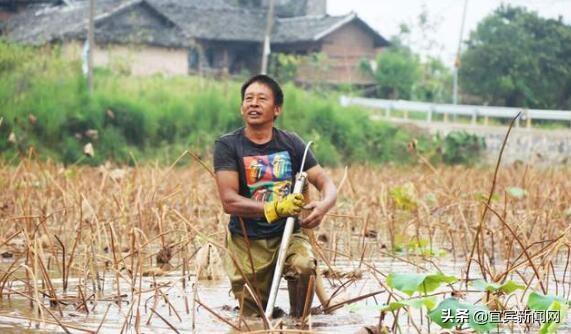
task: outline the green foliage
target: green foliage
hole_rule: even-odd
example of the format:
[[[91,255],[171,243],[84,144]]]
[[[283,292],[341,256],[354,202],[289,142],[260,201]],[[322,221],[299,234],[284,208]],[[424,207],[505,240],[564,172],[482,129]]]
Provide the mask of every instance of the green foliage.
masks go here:
[[[420,13],[413,22],[401,23],[400,27],[400,31],[396,36],[392,38],[391,42],[394,47],[404,47],[401,45],[413,45],[424,57],[418,57],[418,71],[420,75],[417,81],[413,84],[411,96],[413,100],[432,102],[445,103],[451,102],[452,90],[452,74],[450,69],[438,58],[437,54],[443,47],[438,32],[441,21],[439,18],[430,14],[425,4],[421,4]]]
[[[415,255],[428,257],[437,256],[444,256],[448,253],[444,250],[434,246],[427,240],[412,240],[405,245],[406,247],[404,248],[400,245],[400,252],[406,252],[406,255]]]
[[[1,115],[4,120],[0,128],[0,149],[4,160],[24,153],[33,145],[41,158],[50,158],[70,164],[76,163],[99,164],[109,160],[129,164],[134,163],[134,159],[156,159],[169,164],[188,148],[199,154],[209,154],[215,138],[243,125],[239,111],[241,82],[229,81],[221,82],[195,77],[177,77],[167,78],[159,76],[135,77],[117,75],[112,71],[96,68],[94,93],[89,96],[79,62],[64,59],[57,50],[22,47],[0,42],[0,67],[3,71],[0,89]],[[288,84],[284,84],[285,100],[284,111],[277,121],[277,126],[297,132],[303,139],[315,141],[314,151],[322,164],[332,166],[345,164],[394,162],[400,164],[413,163],[414,159],[407,151],[407,143],[414,139],[418,139],[418,146],[428,150],[439,144],[427,136],[414,137],[410,130],[382,122],[371,122],[366,112],[358,107],[345,108],[338,105],[338,97],[330,93],[324,97]],[[95,153],[94,157],[83,157],[83,146],[92,143]],[[16,135],[17,143],[7,141],[11,133]],[[316,61],[322,60],[318,54],[310,56]]]
[[[452,80],[452,72],[444,65],[440,59],[434,58],[431,57],[420,65],[421,79],[413,88],[412,96],[413,100],[442,103],[447,103],[451,102]]]
[[[473,197],[475,201],[485,202],[488,200],[489,194],[485,194],[481,192],[476,192]],[[499,194],[495,193],[494,193],[491,198],[491,202],[497,202],[501,199],[500,198]]]
[[[442,147],[442,157],[444,162],[448,164],[462,164],[473,165],[478,161],[485,148],[485,139],[474,134],[470,134],[464,131],[452,131],[444,139]]]
[[[387,305],[380,305],[376,308],[380,311],[395,311],[406,306],[418,309],[425,307],[430,311],[436,306],[436,296],[432,296],[430,297],[414,298],[392,302]]]
[[[517,187],[508,187],[507,189],[506,187],[506,192],[512,197],[516,199],[521,199],[527,196],[527,191],[521,188]]]
[[[322,140],[316,139],[316,143],[312,149],[316,156],[318,156],[320,163],[326,165],[334,167],[338,166],[341,160],[341,156],[335,147],[330,141],[326,140]]]
[[[19,65],[7,72],[0,83],[0,101],[3,106],[2,115],[4,121],[0,129],[0,148],[3,156],[11,155],[15,152],[23,153],[29,145],[34,145],[42,157],[49,157],[69,163],[80,163],[99,164],[108,159],[123,163],[133,163],[133,157],[142,156],[155,157],[164,155],[160,152],[171,151],[166,146],[176,147],[180,149],[173,159],[189,146],[201,153],[207,152],[217,136],[241,125],[238,109],[240,101],[238,84],[215,84],[191,78],[174,78],[166,79],[158,76],[135,78],[115,75],[108,71],[97,71],[93,96],[87,94],[85,80],[80,71],[79,63],[66,61],[52,51],[20,47],[0,42],[0,47],[21,55]],[[83,146],[91,141],[96,156],[83,158]],[[16,145],[6,141],[12,131],[17,135],[18,141]],[[33,123],[28,121],[29,114],[37,120]],[[96,137],[89,137],[88,133],[97,133]],[[229,90],[236,94],[228,94]]]
[[[543,295],[536,292],[532,292],[528,298],[527,307],[533,310],[548,310],[552,306],[555,301],[562,303],[567,303],[564,299],[556,296],[550,295]]]
[[[431,292],[435,290],[443,284],[455,283],[458,279],[452,276],[448,276],[441,273],[433,274],[418,274],[396,273],[390,273],[387,278],[387,285],[404,293],[410,296],[417,292],[422,293],[422,294]]]
[[[525,285],[519,284],[511,280],[509,280],[501,285],[496,283],[489,283],[482,279],[478,279],[470,284],[475,288],[483,291],[492,292],[499,292],[505,294],[510,294],[517,290],[521,290],[525,289]]]
[[[415,83],[419,81],[421,77],[419,58],[408,48],[398,44],[394,44],[382,52],[377,58],[374,64],[364,61],[360,62],[360,66],[363,71],[372,75],[378,85],[379,96],[383,98],[396,99],[411,99]]]
[[[342,162],[348,164],[368,162],[379,163],[392,161],[403,164],[412,162],[412,157],[407,153],[406,144],[413,138],[411,133],[404,129],[381,122],[372,122],[368,119],[368,115],[358,108],[343,108],[336,104],[337,97],[326,99],[318,98],[312,93],[297,88],[289,84],[284,86],[285,97],[284,112],[278,119],[278,125],[286,129],[294,129],[303,139],[316,141],[314,149],[320,161],[330,165],[335,165]],[[427,137],[419,140],[428,141]]]
[[[34,55],[25,48],[20,46],[12,46],[0,39],[0,74],[4,74],[15,70],[19,68],[23,64],[27,63]]]
[[[404,185],[395,187],[390,190],[390,195],[394,202],[397,208],[402,210],[409,211],[413,211],[417,209],[418,203],[416,193],[414,186],[410,181]]]
[[[454,327],[460,327],[464,324],[460,321],[460,316],[457,316],[459,310],[467,310],[468,314],[467,321],[468,326],[477,332],[488,332],[495,329],[496,325],[488,321],[490,320],[489,310],[485,306],[462,303],[457,298],[448,298],[437,304],[439,305],[429,313],[429,318],[443,328],[450,329]],[[489,320],[484,322],[475,317],[475,314],[483,312],[488,313],[484,318]],[[449,311],[450,318],[444,315]]]
[[[538,16],[537,12],[531,12],[524,8],[502,5],[479,23],[477,29],[471,33],[466,50],[461,57],[460,80],[463,91],[482,98],[484,103],[514,107],[557,109],[571,109],[571,26],[565,24],[562,20],[546,19]]]
[[[376,96],[381,98],[396,99],[407,99],[432,102],[450,102],[452,86],[452,73],[439,58],[431,57],[423,60],[402,42],[400,37],[396,37],[391,40],[391,46],[383,51],[374,62],[363,60],[359,63],[361,70],[374,78],[378,85]]]
[[[296,55],[292,54],[276,53],[272,53],[270,58],[269,69],[269,73],[281,83],[293,82],[296,77],[297,73],[298,66],[300,62],[300,57]]]
[[[544,323],[542,325],[540,329],[540,334],[549,333],[555,333],[560,325],[561,323],[565,322],[569,306],[569,302],[560,297],[549,295],[543,295],[536,292],[532,292],[528,298],[527,307],[532,310],[541,311],[559,311],[559,321],[557,322],[553,319],[549,319]]]

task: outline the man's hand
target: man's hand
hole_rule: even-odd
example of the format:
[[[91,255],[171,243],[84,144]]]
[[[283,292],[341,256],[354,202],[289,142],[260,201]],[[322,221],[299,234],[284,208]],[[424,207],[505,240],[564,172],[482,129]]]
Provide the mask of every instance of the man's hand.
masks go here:
[[[302,194],[291,194],[280,200],[276,200],[269,202],[264,205],[264,213],[268,223],[272,223],[281,218],[292,216],[296,216],[300,213],[302,208],[304,204],[303,200],[304,198]]]
[[[301,228],[311,229],[316,227],[320,224],[328,210],[328,208],[323,201],[313,201],[307,205],[303,208],[308,210],[312,210],[310,214],[304,219],[300,223]]]

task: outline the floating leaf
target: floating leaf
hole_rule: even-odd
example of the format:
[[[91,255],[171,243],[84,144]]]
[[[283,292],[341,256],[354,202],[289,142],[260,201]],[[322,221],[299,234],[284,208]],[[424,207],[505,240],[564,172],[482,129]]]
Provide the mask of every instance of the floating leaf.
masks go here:
[[[552,305],[554,301],[558,301],[566,304],[566,301],[559,297],[551,295],[543,295],[536,292],[533,292],[529,295],[527,305],[530,309],[535,310],[548,310],[551,305]]]
[[[407,243],[406,247],[406,251],[408,255],[431,256],[444,256],[448,254],[445,250],[436,247],[430,244],[429,240],[420,239],[422,240],[415,240]],[[405,250],[401,248],[394,251],[401,252]]]
[[[395,244],[392,249],[393,251],[398,253],[402,253],[404,250],[403,246],[399,244]]]
[[[436,296],[432,296],[430,297],[426,297],[410,301],[409,306],[413,307],[418,309],[424,306],[425,307],[430,311],[431,310],[437,305],[436,298]]]
[[[557,320],[553,319],[547,319],[546,323],[543,324],[540,329],[540,334],[556,333],[558,328],[566,319],[569,306],[567,303],[554,300],[548,311],[555,311],[559,312],[559,316]]]
[[[392,312],[397,310],[407,305],[401,302],[392,302],[388,304],[382,304],[377,306],[377,309],[380,311],[388,312],[386,311]]]
[[[429,318],[443,328],[449,329],[453,327],[461,326],[459,319],[457,319],[456,314],[457,309],[461,308],[461,305],[457,299],[453,298],[447,298],[440,303],[436,308],[429,313]],[[449,316],[447,313],[449,309],[450,311]]]
[[[527,195],[527,191],[521,188],[517,187],[510,187],[506,189],[506,191],[510,196],[515,198],[517,199],[521,199]]]
[[[381,305],[377,308],[381,311],[394,311],[406,306],[409,306],[418,309],[425,307],[430,311],[436,306],[436,296],[430,296],[432,297],[415,298],[393,302],[392,302],[387,305]]]
[[[540,333],[552,333],[556,332],[560,324],[565,321],[569,305],[567,301],[562,298],[556,296],[550,295],[543,295],[536,292],[532,292],[528,297],[527,308],[538,311],[559,311],[559,321],[555,321],[555,319],[549,319],[542,325],[540,329]]]
[[[416,292],[426,293],[434,291],[441,285],[445,283],[455,283],[458,279],[453,276],[448,276],[441,273],[435,274],[419,274],[397,273],[391,273],[387,278],[387,283],[390,287],[403,292],[410,296]]]
[[[482,279],[471,282],[472,286],[483,291],[495,292],[499,291],[505,294],[510,294],[519,289],[524,290],[526,285],[519,284],[511,280],[508,281],[503,284],[491,283],[487,282]]]
[[[457,298],[447,298],[441,302],[438,306],[429,313],[429,317],[436,323],[443,328],[448,329],[466,324],[477,332],[487,332],[492,330],[497,327],[489,321],[490,318],[489,309],[483,306],[461,303]]]
[[[443,249],[437,249],[436,255],[440,257],[443,257],[448,255],[449,254],[448,251],[447,251]]]

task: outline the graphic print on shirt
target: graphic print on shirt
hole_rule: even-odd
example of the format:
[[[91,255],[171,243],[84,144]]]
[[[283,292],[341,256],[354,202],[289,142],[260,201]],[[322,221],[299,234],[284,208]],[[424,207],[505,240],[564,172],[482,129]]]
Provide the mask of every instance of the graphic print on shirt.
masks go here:
[[[275,196],[282,197],[288,195],[290,191],[292,172],[292,165],[290,155],[286,150],[268,155],[251,156],[243,157],[243,160],[246,171],[246,179],[251,199],[264,202],[273,200]]]

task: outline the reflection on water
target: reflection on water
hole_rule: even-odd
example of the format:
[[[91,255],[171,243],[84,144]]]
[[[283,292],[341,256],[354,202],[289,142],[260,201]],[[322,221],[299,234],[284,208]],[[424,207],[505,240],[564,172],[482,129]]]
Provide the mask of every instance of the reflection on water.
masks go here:
[[[145,277],[141,285],[142,292],[140,302],[130,294],[120,305],[110,300],[116,290],[108,275],[104,286],[104,290],[96,303],[92,298],[88,303],[88,313],[76,304],[62,305],[63,323],[73,332],[79,332],[75,328],[89,329],[95,331],[101,324],[100,333],[118,333],[124,328],[128,334],[136,332],[137,320],[135,311],[132,316],[128,316],[133,302],[139,306],[139,324],[141,333],[173,333],[167,322],[181,332],[216,333],[228,333],[236,331],[212,314],[207,309],[196,304],[193,312],[193,300],[194,290],[191,284],[187,284],[184,290],[181,277],[177,271],[177,275],[162,277],[156,279]],[[376,296],[357,302],[338,311],[333,315],[312,315],[310,323],[312,331],[323,333],[353,333],[365,326],[379,324],[379,312],[376,305],[386,303],[388,295],[384,292]],[[29,301],[16,295],[11,295],[9,299],[5,296],[0,306],[0,332],[5,333],[23,333],[32,332],[39,333],[64,332],[47,312],[43,313],[43,318],[51,323],[39,325],[36,321],[25,320],[31,318],[39,319],[40,315],[34,316]],[[217,314],[237,325],[238,312],[233,309],[236,304],[230,292],[230,285],[225,279],[221,281],[201,281],[196,292],[197,299]],[[380,274],[387,274],[391,272],[416,272],[415,266],[400,261],[382,260],[367,263],[376,269],[375,275],[369,270],[365,270],[363,277],[348,285],[344,293],[349,297],[355,297],[382,289],[377,280]],[[449,259],[441,260],[435,264],[445,273],[458,276],[465,267],[465,263],[455,263]],[[288,305],[286,284],[283,280],[277,300],[277,305],[287,311]],[[337,262],[335,267],[344,272],[358,268],[359,262]],[[243,330],[263,329],[262,323],[257,319],[248,319],[247,325],[241,324]],[[406,316],[399,317],[402,333],[408,333],[414,330]],[[296,322],[287,317],[282,320],[285,327],[295,328]],[[338,283],[326,279],[326,288],[330,294],[336,289],[331,283]],[[14,282],[12,289],[22,291],[25,287],[23,282]],[[70,291],[74,291],[81,282],[77,280],[70,280]],[[123,294],[130,290],[130,286],[123,282],[120,287]],[[427,320],[418,318],[413,320],[419,324]],[[49,308],[54,315],[58,314],[57,308]],[[563,327],[560,332],[570,331],[570,327]],[[319,306],[319,301],[315,297],[313,306]],[[152,307],[164,320],[152,313]],[[565,269],[555,267],[556,273]],[[392,318],[387,318],[388,324],[392,324]],[[439,326],[433,325],[430,329],[434,330]],[[60,287],[55,280],[56,288]]]

